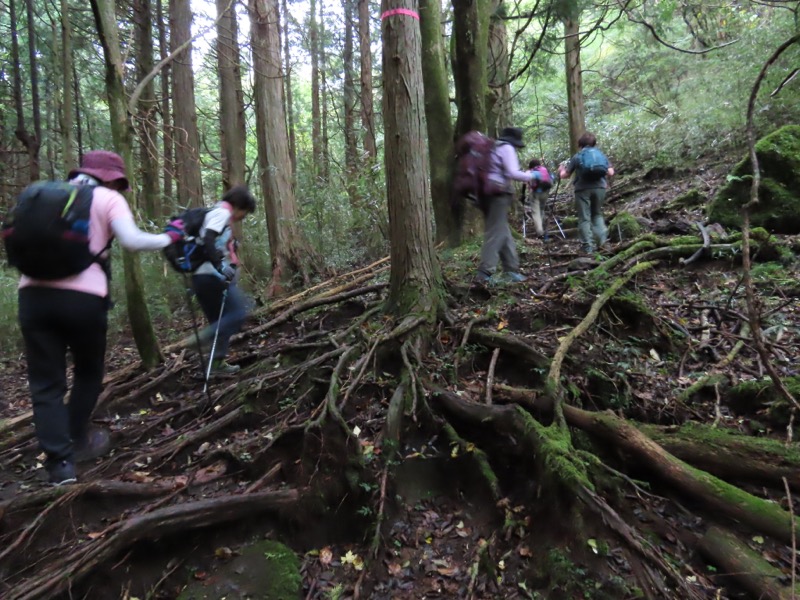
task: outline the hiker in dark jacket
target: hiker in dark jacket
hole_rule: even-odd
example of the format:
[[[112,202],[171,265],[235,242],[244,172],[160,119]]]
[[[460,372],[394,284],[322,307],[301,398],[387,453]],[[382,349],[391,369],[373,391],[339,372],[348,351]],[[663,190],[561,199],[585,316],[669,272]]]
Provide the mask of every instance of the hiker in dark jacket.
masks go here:
[[[606,175],[597,179],[590,180],[582,173],[581,164],[581,153],[586,149],[596,147],[597,140],[594,134],[587,132],[578,139],[579,152],[559,167],[559,177],[566,180],[574,171],[576,175],[573,184],[575,192],[575,203],[578,220],[578,229],[583,251],[589,254],[594,253],[596,241],[598,246],[603,246],[607,240],[607,230],[602,211],[608,185],[606,177],[612,177],[615,173],[613,166],[609,164]]]
[[[513,189],[510,181],[530,182],[534,176],[529,172],[520,170],[519,160],[516,149],[524,147],[522,128],[509,127],[502,130],[495,149],[498,165],[498,172],[489,176],[504,179],[507,193],[489,198],[484,216],[485,234],[481,254],[481,260],[476,279],[484,284],[489,281],[500,261],[506,276],[511,282],[524,282],[527,278],[519,272],[519,261],[508,221],[508,212],[514,201]]]
[[[109,282],[104,267],[95,262],[79,274],[58,280],[37,280],[23,275],[19,284],[18,298],[20,327],[24,342],[35,429],[40,446],[46,455],[45,465],[50,483],[57,485],[76,482],[75,462],[89,460],[105,454],[111,447],[110,434],[106,429],[90,426],[90,418],[102,389],[105,363]],[[175,233],[150,234],[139,230],[127,202],[120,192],[129,190],[122,158],[114,152],[98,150],[85,153],[80,166],[69,173],[69,183],[94,187],[89,222],[89,248],[95,254],[101,253],[113,236],[127,251],[161,250],[180,237]],[[72,355],[73,371],[72,387],[67,403],[67,352]]]
[[[195,270],[192,276],[192,286],[209,324],[199,333],[200,351],[206,356],[214,346],[214,355],[210,357],[212,375],[233,375],[239,370],[239,366],[230,364],[226,360],[230,338],[242,329],[250,303],[238,287],[238,259],[230,223],[240,221],[255,211],[255,200],[246,186],[237,186],[225,193],[222,199],[206,215],[199,233],[208,259]],[[196,345],[195,335],[188,340],[190,344]]]

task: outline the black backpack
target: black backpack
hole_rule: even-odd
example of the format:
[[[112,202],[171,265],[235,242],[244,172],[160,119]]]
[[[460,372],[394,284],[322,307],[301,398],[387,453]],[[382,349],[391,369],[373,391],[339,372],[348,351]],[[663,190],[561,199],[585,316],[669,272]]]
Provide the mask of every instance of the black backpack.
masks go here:
[[[171,219],[164,231],[177,231],[185,237],[163,249],[163,254],[171,266],[180,273],[190,273],[195,271],[200,265],[208,260],[203,244],[199,239],[199,234],[206,216],[210,209],[205,207],[190,208]]]
[[[66,182],[54,181],[42,181],[30,185],[20,193],[10,215],[10,220],[2,226],[2,235],[9,264],[25,275],[39,280],[57,280],[76,275],[88,268],[93,262],[99,262],[108,275],[108,261],[100,257],[110,246],[112,241],[100,252],[94,255],[89,248],[89,222],[94,186],[76,186]]]

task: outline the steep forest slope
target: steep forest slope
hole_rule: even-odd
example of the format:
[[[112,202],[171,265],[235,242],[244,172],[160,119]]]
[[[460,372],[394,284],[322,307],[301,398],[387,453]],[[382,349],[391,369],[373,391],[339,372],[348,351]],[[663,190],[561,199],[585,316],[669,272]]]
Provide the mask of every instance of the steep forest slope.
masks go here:
[[[80,469],[80,484],[54,489],[40,482],[41,462],[32,433],[23,364],[13,359],[2,365],[4,397],[0,433],[0,597],[11,599],[34,598],[482,598],[791,598],[794,581],[800,458],[792,439],[795,407],[776,392],[750,339],[741,273],[741,234],[706,221],[706,205],[725,181],[733,161],[622,174],[611,189],[607,210],[613,243],[596,257],[579,257],[569,188],[553,196],[546,241],[519,239],[526,284],[472,284],[478,246],[439,253],[448,291],[447,307],[430,348],[410,348],[389,336],[379,309],[389,269],[383,260],[262,308],[234,341],[231,360],[244,368],[236,380],[216,380],[205,395],[196,357],[174,346],[165,365],[145,373],[125,342],[110,351],[112,364],[96,418],[114,432],[114,453]],[[798,238],[754,229],[754,277],[771,363],[798,398]],[[177,315],[171,327],[189,328],[187,315]],[[411,390],[413,406],[398,403]],[[397,378],[405,365],[415,376]]]

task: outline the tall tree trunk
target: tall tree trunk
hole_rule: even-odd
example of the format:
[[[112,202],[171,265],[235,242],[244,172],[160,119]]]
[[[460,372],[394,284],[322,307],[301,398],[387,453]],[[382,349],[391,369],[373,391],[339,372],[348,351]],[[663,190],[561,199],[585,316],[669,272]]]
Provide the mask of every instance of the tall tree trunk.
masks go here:
[[[328,118],[329,110],[328,112],[329,101],[327,97],[328,90],[327,85],[327,70],[328,66],[326,58],[325,43],[319,43],[318,49],[320,64],[320,84],[321,112],[320,116],[321,122],[321,155],[322,177],[326,182],[330,181],[330,167],[331,163],[329,151]],[[325,40],[324,12],[324,0],[320,0],[319,5],[319,36],[320,40]]]
[[[413,314],[422,315],[432,321],[439,309],[442,296],[442,283],[438,262],[434,252],[429,180],[426,176],[429,167],[425,139],[426,134],[421,57],[421,38],[418,20],[407,14],[396,13],[382,19],[384,93],[383,98],[383,114],[385,125],[385,155],[386,185],[389,212],[391,273],[387,311],[401,318]],[[382,0],[381,13],[398,8],[405,8],[417,13],[418,9],[416,0]]]
[[[568,117],[571,153],[575,153],[578,148],[577,144],[579,137],[585,132],[585,106],[582,87],[582,76],[580,58],[579,14],[572,17],[567,17],[563,19],[565,34],[565,52],[568,107]]]
[[[504,127],[514,125],[513,121],[510,86],[508,82],[509,61],[508,48],[508,36],[505,21],[495,15],[501,2],[497,0],[492,0],[490,8],[489,33],[487,73],[488,84],[486,105],[487,109],[487,130],[490,135],[497,136],[499,131]]]
[[[374,162],[377,157],[373,98],[372,63],[370,25],[369,0],[358,0],[358,26],[360,69],[361,111],[361,124],[363,131],[363,146],[366,157],[370,162]]]
[[[282,98],[282,65],[280,47],[278,15],[278,0],[249,0],[254,76],[255,110],[259,155],[259,169],[264,197],[272,267],[272,281],[267,294],[274,295],[282,292],[283,286],[298,277],[305,283],[309,277],[309,271],[314,263],[310,247],[302,232],[299,222],[296,201],[291,183],[291,171]]]
[[[453,55],[453,72],[458,110],[456,125],[456,137],[460,136],[471,130],[488,132],[485,100],[488,83],[487,73],[489,17],[489,0],[476,0],[469,2],[453,1],[453,35],[455,43]]]
[[[321,109],[320,68],[320,60],[318,26],[316,6],[316,0],[310,0],[309,19],[309,35],[311,62],[311,76],[312,96],[311,100],[312,116],[312,167],[316,174],[321,174],[322,156]]]
[[[289,20],[290,15],[288,9],[287,0],[282,0],[283,28],[283,53],[285,76],[285,92],[288,135],[290,158],[292,166],[293,182],[297,171],[296,133],[293,103],[292,80],[292,69],[289,36]]]
[[[16,124],[15,135],[24,146],[28,154],[28,181],[34,181],[39,179],[39,168],[38,155],[40,140],[26,129],[23,100],[21,66],[19,44],[19,33],[16,12],[15,0],[9,0],[10,14],[10,26],[12,53],[13,91],[16,114]]]
[[[78,163],[75,151],[73,107],[73,99],[72,92],[74,84],[73,79],[72,38],[68,0],[61,0],[61,58],[62,80],[62,102],[60,116],[60,120],[62,155],[62,169],[65,174]]]
[[[354,3],[350,0],[342,0],[345,25],[343,52],[343,100],[345,151],[345,180],[351,207],[356,210],[359,204],[358,189],[356,181],[358,173],[358,151],[355,127],[356,106],[353,61],[354,57],[353,46],[354,24],[353,13]]]
[[[486,106],[486,95],[488,83],[487,68],[490,0],[476,0],[469,2],[451,0],[453,7],[453,29],[454,47],[452,55],[453,71],[458,112],[456,124],[456,138],[471,130],[476,130],[489,133]],[[463,213],[463,222],[458,225],[466,240],[473,237],[482,230],[482,216],[479,211],[469,207]]]
[[[230,0],[216,0],[218,20],[217,29],[217,53],[219,80],[220,114],[220,127],[223,161],[223,185],[225,189],[245,183],[245,175],[246,159],[245,155],[246,137],[243,94],[241,76],[241,64],[238,39],[238,29],[235,10],[235,3]]]
[[[139,165],[142,178],[141,193],[143,208],[146,215],[151,218],[156,219],[162,215],[160,197],[158,149],[156,144],[157,136],[157,128],[155,118],[157,111],[157,103],[152,79],[143,89],[138,102],[137,121],[136,129],[139,139]],[[142,81],[154,68],[153,38],[152,34],[153,22],[151,0],[133,0],[134,35],[136,54],[136,75],[138,81]]]
[[[163,182],[163,198],[169,202],[173,193],[173,175],[174,171],[173,148],[173,122],[171,110],[171,66],[168,64],[163,66],[160,73],[161,107],[162,130]],[[159,54],[162,61],[169,53],[169,47],[166,30],[162,0],[156,0],[157,23],[159,50]],[[162,201],[162,211],[167,208]],[[169,211],[176,207],[169,206]]]
[[[453,128],[451,122],[449,91],[442,32],[441,15],[441,0],[420,0],[420,20],[422,55],[422,75],[424,83],[425,112],[426,116],[432,200],[436,226],[436,243],[446,241],[452,248],[460,244],[460,229],[451,209],[450,203],[453,151]]]
[[[199,159],[199,138],[194,89],[194,77],[192,65],[192,44],[188,44],[173,63],[172,74],[174,130],[175,161],[176,175],[179,202],[183,206],[201,206],[203,202],[202,180]],[[170,0],[170,50],[175,50],[191,39],[192,14],[189,0]]]
[[[120,48],[118,26],[115,10],[114,0],[91,0],[91,5],[95,19],[99,39],[102,45],[105,59],[106,85],[114,146],[124,159],[132,190],[129,194],[129,202],[132,209],[136,210],[135,181],[136,170],[134,166],[132,143],[133,135],[128,113],[123,80],[124,65]],[[126,296],[129,318],[134,339],[143,364],[147,368],[152,368],[162,360],[161,351],[150,318],[148,304],[145,294],[140,262],[137,254],[123,250]]]
[[[27,26],[31,92],[31,107],[32,119],[34,127],[34,134],[37,141],[36,149],[38,153],[42,141],[41,114],[41,109],[39,89],[39,71],[37,58],[38,54],[36,39],[36,28],[34,22],[33,0],[26,0]]]

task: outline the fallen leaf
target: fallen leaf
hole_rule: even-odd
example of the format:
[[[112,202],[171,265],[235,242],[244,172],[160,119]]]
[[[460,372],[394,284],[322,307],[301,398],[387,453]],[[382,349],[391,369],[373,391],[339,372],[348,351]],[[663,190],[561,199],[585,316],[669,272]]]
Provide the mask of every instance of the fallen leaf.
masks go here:
[[[326,566],[330,564],[333,558],[333,553],[329,547],[325,547],[320,551],[320,555],[319,557],[320,563]]]
[[[402,573],[402,566],[397,563],[390,563],[386,566],[388,571],[391,576],[396,577],[400,576]]]
[[[221,559],[225,560],[229,559],[233,556],[233,552],[230,548],[226,547],[220,547],[215,550],[215,557]]]

